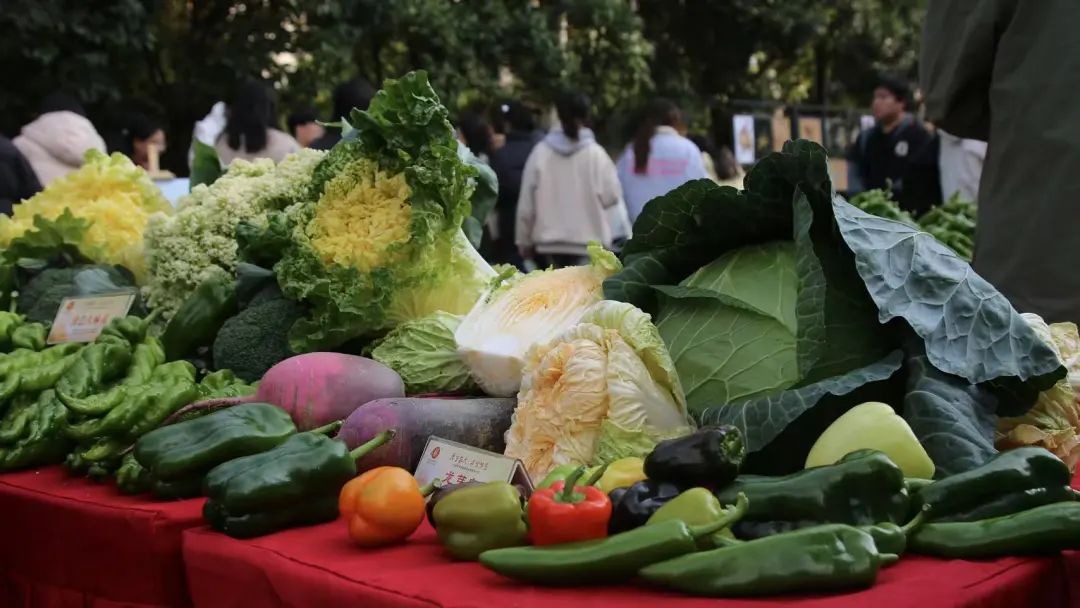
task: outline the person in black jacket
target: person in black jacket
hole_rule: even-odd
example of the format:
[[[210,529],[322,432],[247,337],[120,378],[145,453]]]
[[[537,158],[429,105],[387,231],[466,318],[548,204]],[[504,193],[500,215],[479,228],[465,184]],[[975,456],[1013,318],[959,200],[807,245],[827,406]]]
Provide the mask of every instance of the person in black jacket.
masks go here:
[[[498,179],[499,189],[496,206],[497,236],[495,243],[494,263],[508,263],[524,269],[522,259],[515,244],[515,227],[517,207],[525,164],[532,150],[543,137],[543,133],[537,130],[533,114],[528,107],[518,101],[509,101],[500,105],[499,110],[505,122],[505,142],[503,146],[493,151],[490,158],[490,164]]]
[[[0,136],[0,213],[11,216],[15,203],[31,197],[43,189],[38,179],[32,168],[20,152],[8,138]]]
[[[901,79],[885,76],[880,79],[874,91],[872,110],[875,120],[875,126],[861,134],[852,150],[859,180],[864,189],[890,189],[901,208],[918,216],[942,202],[938,164],[939,140],[908,109],[912,96],[909,86]]]
[[[359,76],[336,86],[333,92],[333,114],[331,120],[335,122],[343,119],[347,120],[353,109],[366,110],[375,94],[375,90],[368,81]],[[313,149],[328,150],[341,140],[341,129],[334,127],[326,127],[323,135],[310,143],[309,147]]]

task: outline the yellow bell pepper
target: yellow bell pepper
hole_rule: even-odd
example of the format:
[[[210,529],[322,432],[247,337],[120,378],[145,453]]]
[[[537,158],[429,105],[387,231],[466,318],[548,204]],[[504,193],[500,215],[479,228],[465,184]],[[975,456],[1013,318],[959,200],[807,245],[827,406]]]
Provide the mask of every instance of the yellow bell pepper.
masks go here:
[[[644,472],[644,460],[639,457],[626,457],[611,462],[601,478],[596,482],[595,486],[606,494],[617,488],[628,487],[647,478]]]

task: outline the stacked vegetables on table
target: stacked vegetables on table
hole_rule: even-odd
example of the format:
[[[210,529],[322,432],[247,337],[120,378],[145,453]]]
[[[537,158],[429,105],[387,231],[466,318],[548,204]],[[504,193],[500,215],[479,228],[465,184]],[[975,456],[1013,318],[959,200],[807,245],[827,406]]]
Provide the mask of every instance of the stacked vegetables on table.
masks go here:
[[[406,542],[427,518],[449,559],[472,561],[509,578],[536,585],[644,584],[716,598],[865,588],[906,553],[973,560],[1080,548],[1080,501],[1069,480],[1080,459],[1080,334],[1075,326],[1021,313],[970,268],[975,206],[954,199],[915,220],[878,190],[846,202],[833,194],[823,148],[795,141],[757,163],[740,191],[697,180],[647,203],[620,258],[593,243],[584,266],[529,272],[490,267],[476,252],[479,228],[496,195],[491,172],[459,147],[443,106],[421,71],[387,82],[366,111],[352,112],[340,143],[327,153],[305,151],[277,163],[236,161],[211,183],[198,184],[172,214],[139,171],[119,158],[91,156],[86,165],[0,221],[0,469],[57,465],[149,500],[204,498],[203,516],[211,528],[240,539],[331,521],[361,552]],[[414,475],[432,436],[519,459],[531,482],[444,477],[423,486]],[[47,345],[48,328],[64,298],[104,294],[135,295],[130,316],[113,319],[91,343]]]

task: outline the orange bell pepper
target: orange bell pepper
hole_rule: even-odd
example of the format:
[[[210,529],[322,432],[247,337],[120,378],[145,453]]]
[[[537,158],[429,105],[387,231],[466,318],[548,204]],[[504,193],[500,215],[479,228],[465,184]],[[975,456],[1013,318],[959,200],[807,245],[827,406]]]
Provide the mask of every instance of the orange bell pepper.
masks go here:
[[[368,471],[348,482],[343,488],[339,496],[339,511],[346,520],[350,538],[360,546],[375,547],[402,542],[418,528],[426,514],[425,495],[431,492],[431,487],[420,488],[411,473],[399,467],[383,466]]]

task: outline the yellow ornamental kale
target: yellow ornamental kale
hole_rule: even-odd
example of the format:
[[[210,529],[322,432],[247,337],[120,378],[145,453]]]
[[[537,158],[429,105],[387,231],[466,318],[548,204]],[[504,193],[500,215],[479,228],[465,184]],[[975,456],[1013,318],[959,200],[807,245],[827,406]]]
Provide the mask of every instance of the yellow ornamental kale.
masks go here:
[[[78,243],[72,243],[95,262],[120,265],[130,269],[140,283],[145,276],[143,234],[151,214],[171,212],[171,206],[143,169],[135,165],[125,156],[118,153],[108,156],[96,150],[90,150],[82,167],[50,183],[46,189],[14,207],[12,217],[0,216],[0,247],[8,247],[12,241],[34,228],[34,218],[39,216],[46,220],[57,220],[68,209],[74,217],[91,222]]]
[[[283,212],[292,231],[275,268],[279,283],[288,298],[305,301],[312,309],[309,316],[295,323],[289,336],[292,349],[301,352],[332,348],[355,338],[370,338],[409,320],[423,317],[439,310],[455,314],[466,313],[495,275],[466,239],[461,226],[470,212],[470,197],[475,186],[476,171],[459,158],[447,112],[428,83],[426,73],[419,71],[385,83],[366,112],[354,111],[342,140],[315,169],[309,198]]]
[[[236,159],[222,176],[211,185],[198,185],[181,201],[177,212],[171,216],[161,215],[152,218],[146,234],[147,261],[150,277],[146,292],[150,305],[163,310],[166,319],[172,315],[202,281],[216,274],[233,274],[237,263],[236,227],[242,221],[256,221],[265,217],[267,212],[282,209],[308,196],[313,168],[322,160],[324,152],[305,150],[287,157],[277,166],[269,158],[250,162]]]

